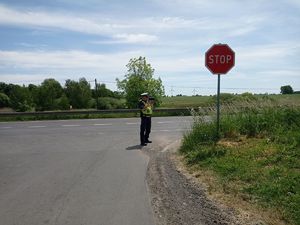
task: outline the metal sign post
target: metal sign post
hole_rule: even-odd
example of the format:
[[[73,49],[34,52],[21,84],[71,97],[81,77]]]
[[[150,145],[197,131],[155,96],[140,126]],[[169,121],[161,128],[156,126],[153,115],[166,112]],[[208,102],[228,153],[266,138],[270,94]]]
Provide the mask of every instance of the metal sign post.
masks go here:
[[[212,72],[210,73],[217,74],[218,76],[217,97],[217,130],[216,128],[217,133],[216,133],[218,138],[220,138],[220,76],[221,74],[225,74],[234,66],[235,62],[235,54],[233,50],[226,44],[215,44],[206,52],[205,57],[205,66]]]
[[[220,136],[220,74],[218,74],[218,79],[217,94],[217,138],[221,137]]]

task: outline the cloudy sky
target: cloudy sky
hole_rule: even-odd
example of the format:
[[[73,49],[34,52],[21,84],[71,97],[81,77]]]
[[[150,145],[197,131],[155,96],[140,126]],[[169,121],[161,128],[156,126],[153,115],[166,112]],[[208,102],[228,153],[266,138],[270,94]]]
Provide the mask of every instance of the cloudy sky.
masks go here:
[[[39,84],[46,78],[54,78],[63,84],[66,79],[76,79],[83,77],[90,81],[96,78],[101,82],[106,83],[109,88],[115,89],[115,78],[122,78],[126,72],[126,65],[130,58],[144,56],[155,70],[155,77],[161,77],[167,94],[215,94],[217,78],[204,67],[204,56],[207,49],[214,43],[227,43],[236,52],[236,65],[229,73],[221,76],[221,91],[239,93],[248,91],[258,93],[279,93],[281,85],[290,85],[296,90],[300,90],[300,0],[294,0],[213,0],[76,0],[53,0],[49,1],[35,0],[0,0],[0,81],[9,83],[26,84],[32,83]]]

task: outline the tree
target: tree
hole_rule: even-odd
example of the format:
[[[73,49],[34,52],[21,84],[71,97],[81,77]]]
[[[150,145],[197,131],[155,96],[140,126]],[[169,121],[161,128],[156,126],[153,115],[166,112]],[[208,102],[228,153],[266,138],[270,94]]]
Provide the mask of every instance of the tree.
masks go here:
[[[129,108],[136,108],[138,99],[139,99],[141,93],[147,92],[156,99],[156,106],[160,105],[162,96],[164,95],[164,88],[162,82],[160,78],[156,79],[153,78],[154,73],[154,69],[146,61],[145,57],[135,58],[131,59],[127,65],[128,70],[126,71],[129,72],[125,75],[125,79],[121,81],[117,78],[117,85],[120,90],[124,92],[127,103],[126,103]]]
[[[280,91],[281,89],[281,94],[293,94],[294,92],[291,86],[289,85],[284,85],[286,86],[281,86]]]
[[[15,85],[13,84],[7,84],[3,82],[0,82],[0,92],[4,93],[5,94],[9,97],[12,92],[12,90]]]
[[[77,108],[88,108],[91,98],[92,94],[91,90],[90,85],[86,80],[85,78],[81,78],[80,77],[79,82],[68,79],[65,84],[65,92],[67,96],[72,107]]]
[[[17,111],[27,111],[31,109],[32,107],[32,99],[31,95],[29,91],[25,86],[13,85],[12,84],[9,96],[12,108]]]
[[[96,99],[98,97],[114,97],[114,91],[113,93],[110,89],[106,88],[106,85],[104,84],[97,84],[97,92],[96,94],[96,90],[92,90],[92,97]]]
[[[10,101],[9,97],[5,94],[0,92],[0,108],[7,107],[10,105]]]
[[[62,97],[55,100],[55,104],[57,108],[57,109],[64,110],[70,109],[69,99],[67,98],[65,94],[63,94]]]
[[[59,82],[54,79],[50,78],[51,79],[45,79],[42,83],[40,87],[38,87],[38,90],[35,90],[35,87],[31,87],[33,92],[36,91],[38,92],[33,96],[36,98],[38,109],[43,110],[52,110],[57,109],[56,100],[61,97],[63,93],[63,89]]]

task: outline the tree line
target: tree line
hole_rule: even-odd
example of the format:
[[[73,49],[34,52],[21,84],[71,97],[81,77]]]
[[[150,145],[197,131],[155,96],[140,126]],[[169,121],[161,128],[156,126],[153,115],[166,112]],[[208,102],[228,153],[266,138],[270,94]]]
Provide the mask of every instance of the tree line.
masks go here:
[[[144,57],[139,57],[137,58],[132,58],[126,66],[127,68],[127,73],[123,80],[116,79],[118,88],[120,92],[116,91],[112,91],[105,86],[105,84],[96,84],[95,89],[91,89],[90,83],[85,78],[81,78],[77,81],[68,79],[63,86],[53,78],[46,79],[39,85],[30,84],[27,86],[23,85],[9,84],[0,81],[0,108],[9,107],[16,111],[34,111],[57,110],[78,109],[87,109],[91,108],[104,109],[129,108],[136,108],[141,93],[148,92],[151,96],[155,98],[156,107],[160,105],[162,97],[165,94],[161,79],[157,79],[153,78],[154,74],[154,70]]]
[[[5,107],[10,107],[16,111],[37,111],[54,110],[81,109],[96,108],[97,100],[102,104],[98,104],[98,109],[107,108],[111,108],[107,102],[117,100],[122,98],[122,94],[119,92],[114,92],[107,88],[106,88],[105,84],[97,84],[97,88],[91,90],[91,85],[85,78],[81,78],[77,81],[68,79],[63,86],[56,80],[52,78],[46,79],[39,85],[30,84],[27,86],[23,85],[9,84],[0,81],[0,108]],[[116,104],[114,108],[122,108],[123,106]],[[103,104],[104,101],[107,104]]]

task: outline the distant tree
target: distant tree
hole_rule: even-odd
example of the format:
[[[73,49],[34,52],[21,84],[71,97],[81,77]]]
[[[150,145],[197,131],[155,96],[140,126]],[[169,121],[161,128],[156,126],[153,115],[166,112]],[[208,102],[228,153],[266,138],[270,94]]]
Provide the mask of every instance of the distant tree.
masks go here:
[[[14,86],[13,84],[7,84],[3,82],[0,82],[0,92],[4,93],[5,94],[9,97]]]
[[[9,97],[5,94],[4,93],[0,93],[0,108],[7,107],[10,105],[10,101]]]
[[[68,79],[65,84],[65,91],[67,98],[68,96],[69,102],[73,108],[88,108],[90,100],[91,100],[92,94],[91,90],[90,85],[86,80],[85,78],[81,78],[80,77],[79,82]]]
[[[39,86],[37,90],[34,89],[36,88],[32,86],[32,90],[35,90],[37,95],[38,96],[33,96],[37,98],[37,104],[39,109],[44,110],[52,110],[57,109],[56,100],[57,99],[61,97],[63,93],[63,89],[59,82],[54,79],[50,78],[51,79],[45,79],[42,83],[40,87]]]
[[[114,93],[109,89],[105,87],[107,86],[104,84],[97,84],[97,94],[94,89],[92,92],[92,94],[93,98],[100,97],[114,97]]]
[[[124,80],[117,79],[117,85],[119,90],[123,91],[126,99],[126,103],[129,108],[134,108],[137,106],[137,102],[139,98],[141,93],[147,92],[156,99],[156,106],[160,105],[162,96],[164,95],[164,88],[162,82],[160,78],[156,79],[153,78],[154,73],[154,69],[146,61],[145,57],[141,57],[137,58],[132,58],[127,65],[127,73]]]
[[[33,103],[31,95],[27,87],[23,86],[16,85],[12,85],[10,90],[9,99],[10,97],[11,106],[14,110],[19,111],[27,111],[31,109],[32,107],[32,103]]]
[[[69,100],[65,94],[63,94],[62,97],[59,98],[54,101],[56,101],[55,104],[57,107],[57,109],[63,110],[67,110],[71,108],[70,107]]]
[[[32,100],[34,109],[37,110],[41,110],[41,106],[38,104],[43,101],[43,100],[40,95],[40,90],[39,86],[33,84],[29,84],[28,87],[28,89],[30,93]]]
[[[124,98],[124,96],[123,92],[119,91],[114,91],[113,93],[113,97],[119,99]]]
[[[281,94],[293,94],[294,91],[293,90],[291,86],[289,85],[284,85],[286,86],[281,86],[280,91],[281,89]]]

